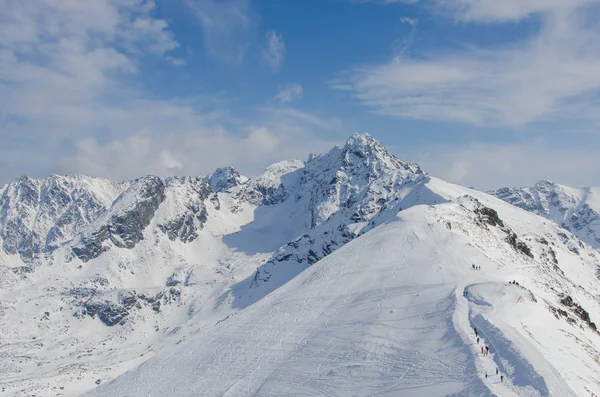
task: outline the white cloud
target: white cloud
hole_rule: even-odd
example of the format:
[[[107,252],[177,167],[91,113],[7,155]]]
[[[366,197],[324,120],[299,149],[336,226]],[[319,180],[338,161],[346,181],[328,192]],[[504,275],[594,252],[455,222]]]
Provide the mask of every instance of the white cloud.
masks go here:
[[[280,68],[285,56],[285,46],[282,35],[278,34],[275,30],[271,30],[267,32],[267,41],[266,48],[264,49],[262,54],[264,62],[273,70],[275,71]]]
[[[248,136],[244,139],[243,144],[245,146],[255,155],[262,155],[269,154],[273,152],[278,148],[279,144],[278,138],[265,127],[263,126],[251,128]]]
[[[442,7],[442,10],[450,12],[453,17],[465,21],[499,22],[504,21],[517,21],[535,14],[544,13],[563,13],[586,4],[594,3],[597,0],[504,0],[500,1],[496,0],[435,0],[436,4]]]
[[[323,130],[332,130],[341,129],[341,120],[335,117],[326,119],[326,118],[319,117],[314,114],[288,107],[260,107],[255,109],[261,113],[263,119],[267,118],[272,122],[280,124],[294,124],[300,126],[304,126],[307,128],[317,128]]]
[[[143,90],[143,80],[138,71],[140,64],[150,58],[164,60],[166,66],[183,63],[170,53],[178,44],[165,21],[154,18],[153,2],[140,0],[97,0],[85,2],[78,0],[30,0],[16,1],[0,0],[0,172],[0,184],[25,172],[39,177],[52,172],[78,172],[115,179],[127,179],[150,173],[165,176],[175,174],[206,174],[219,165],[233,165],[246,172],[258,171],[270,162],[292,155],[303,155],[321,145],[322,139],[315,138],[315,131],[323,131],[325,122],[307,113],[258,112],[252,120],[237,118],[229,112],[229,99],[217,93],[204,94],[175,100],[160,99]],[[204,16],[211,27],[217,26],[224,21],[209,13]]]
[[[249,32],[254,25],[254,18],[249,0],[187,0],[187,2],[197,16],[202,26],[204,43],[208,54],[213,57],[227,61],[238,63],[242,61],[250,45],[249,36]]]
[[[278,91],[274,98],[277,101],[282,104],[291,102],[301,97],[303,92],[303,88],[300,84],[292,83],[293,84],[279,85],[277,88]]]
[[[597,159],[597,150],[593,147],[562,148],[549,145],[546,140],[537,140],[524,143],[501,144],[497,143],[475,143],[453,148],[446,146],[432,146],[414,153],[412,160],[417,161],[429,174],[466,186],[474,186],[479,189],[495,189],[506,186],[529,186],[542,179],[548,179],[571,186],[584,186],[597,185],[600,172],[600,163]],[[395,150],[392,146],[391,150],[399,153],[402,148]]]
[[[418,22],[418,18],[402,17],[400,20],[401,23],[405,23],[411,25],[411,26],[415,26]]]
[[[600,30],[593,22],[593,15],[586,15],[583,6],[586,0],[567,2],[560,0],[508,0],[503,2],[492,0],[460,0],[459,2],[441,1],[451,8],[455,17],[467,20],[487,21],[492,20],[501,21],[523,18],[534,13],[540,14],[541,28],[535,36],[507,46],[486,49],[470,47],[450,54],[441,52],[417,59],[399,56],[386,63],[356,68],[335,82],[334,88],[349,91],[364,105],[377,114],[406,118],[463,122],[478,125],[522,126],[534,122],[541,122],[565,118],[580,120],[589,117],[598,122],[600,116],[592,110],[597,103],[600,84]]]
[[[178,175],[205,175],[219,166],[232,166],[247,174],[258,173],[271,163],[291,158],[305,158],[309,152],[320,152],[328,149],[334,144],[317,137],[312,131],[312,125],[298,120],[294,121],[282,115],[267,120],[262,124],[247,128],[244,136],[234,135],[223,129],[216,128],[207,130],[194,129],[157,134],[150,131],[144,131],[125,137],[102,142],[93,137],[85,137],[77,140],[75,153],[60,160],[60,164],[63,170],[120,180],[132,178],[150,173],[161,176]]]
[[[163,167],[169,170],[176,169],[182,169],[183,167],[182,163],[175,158],[175,157],[170,151],[166,150],[162,150],[160,153],[160,160],[162,167]]]

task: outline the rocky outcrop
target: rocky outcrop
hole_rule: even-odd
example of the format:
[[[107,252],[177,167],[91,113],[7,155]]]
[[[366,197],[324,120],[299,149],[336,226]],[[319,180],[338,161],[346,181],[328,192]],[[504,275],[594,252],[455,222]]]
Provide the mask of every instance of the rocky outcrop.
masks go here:
[[[489,193],[511,204],[544,217],[557,223],[562,227],[577,235],[581,240],[600,250],[600,209],[596,207],[600,196],[600,188],[573,188],[547,181],[540,181],[532,187],[520,188],[503,188]]]
[[[110,248],[109,242],[116,247],[131,249],[142,240],[144,230],[152,220],[156,211],[165,198],[165,186],[162,180],[155,176],[146,176],[136,181],[129,189],[119,196],[108,213],[92,224],[91,230],[81,236],[79,241],[71,247],[74,255],[85,262],[97,257],[103,252]]]
[[[92,297],[80,304],[80,310],[76,311],[73,315],[78,318],[88,316],[92,318],[97,318],[107,326],[123,325],[127,321],[127,317],[136,310],[140,310],[144,307],[149,307],[156,313],[160,313],[162,306],[180,301],[181,290],[175,288],[170,288],[154,294],[140,293],[133,291],[120,294],[116,302],[98,297],[99,293],[95,290],[90,293]]]
[[[208,216],[204,200],[208,199],[211,193],[211,189],[208,185],[202,178],[194,177],[180,177],[168,179],[165,193],[165,200],[163,204],[166,215],[162,216],[159,215],[158,223],[158,227],[171,241],[179,240],[186,243],[195,240],[198,236],[198,232],[203,228]]]
[[[31,262],[42,253],[51,252],[76,236],[81,230],[107,211],[113,201],[127,184],[117,184],[103,179],[86,177],[81,175],[65,176],[53,175],[45,179],[36,179],[23,176],[5,187],[0,196],[0,240],[2,250],[8,254],[19,255],[24,262]]]

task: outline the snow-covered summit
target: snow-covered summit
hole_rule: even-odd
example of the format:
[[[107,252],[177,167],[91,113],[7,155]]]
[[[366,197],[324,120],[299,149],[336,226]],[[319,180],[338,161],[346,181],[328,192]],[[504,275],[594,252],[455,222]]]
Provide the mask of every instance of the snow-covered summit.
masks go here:
[[[214,192],[223,192],[227,191],[236,186],[238,186],[246,182],[248,178],[242,175],[232,167],[222,167],[215,170],[214,172],[207,176],[206,180]]]
[[[556,222],[566,229],[571,231],[584,241],[594,247],[600,249],[600,188],[575,188],[562,185],[550,181],[544,180],[537,182],[533,187],[511,188],[503,188],[489,193],[513,205],[535,213]]]

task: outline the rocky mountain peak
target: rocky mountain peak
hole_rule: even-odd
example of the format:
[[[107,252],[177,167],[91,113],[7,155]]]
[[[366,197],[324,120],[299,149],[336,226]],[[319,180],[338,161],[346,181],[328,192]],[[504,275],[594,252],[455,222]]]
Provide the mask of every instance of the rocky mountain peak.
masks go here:
[[[341,148],[342,163],[343,167],[357,170],[362,169],[367,169],[380,176],[383,170],[396,170],[416,174],[424,174],[422,170],[417,164],[405,162],[389,152],[386,147],[367,133],[354,133]]]
[[[207,176],[206,181],[214,192],[223,192],[227,191],[236,186],[238,186],[246,182],[248,179],[247,177],[240,175],[238,171],[231,167],[222,167],[216,169],[213,173]]]
[[[511,204],[544,217],[557,223],[566,229],[574,233],[582,240],[596,248],[600,248],[600,207],[596,190],[592,188],[575,188],[564,186],[548,180],[543,180],[538,182],[531,187],[515,188],[506,187],[489,193]]]

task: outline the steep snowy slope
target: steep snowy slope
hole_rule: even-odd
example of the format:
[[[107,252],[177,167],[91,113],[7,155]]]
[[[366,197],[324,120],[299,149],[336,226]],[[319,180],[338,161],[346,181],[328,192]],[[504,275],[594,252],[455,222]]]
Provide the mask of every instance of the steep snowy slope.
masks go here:
[[[415,206],[331,254],[270,295],[201,334],[185,336],[174,348],[165,350],[136,369],[86,395],[93,396],[143,395],[148,396],[284,396],[315,395],[340,396],[586,396],[600,393],[600,367],[598,363],[600,336],[573,308],[573,301],[596,315],[600,310],[597,260],[592,249],[583,247],[579,255],[571,252],[557,236],[558,226],[480,194],[483,204],[469,195],[437,206]],[[429,187],[450,194],[464,190],[433,179]],[[489,345],[490,355],[481,355],[480,346]],[[477,327],[481,340],[478,345],[471,327]],[[509,284],[515,278],[520,285]],[[474,263],[482,270],[473,270]]]
[[[513,205],[535,213],[556,222],[574,233],[585,242],[600,250],[600,188],[573,188],[547,181],[541,181],[529,188],[505,188],[489,193]]]

